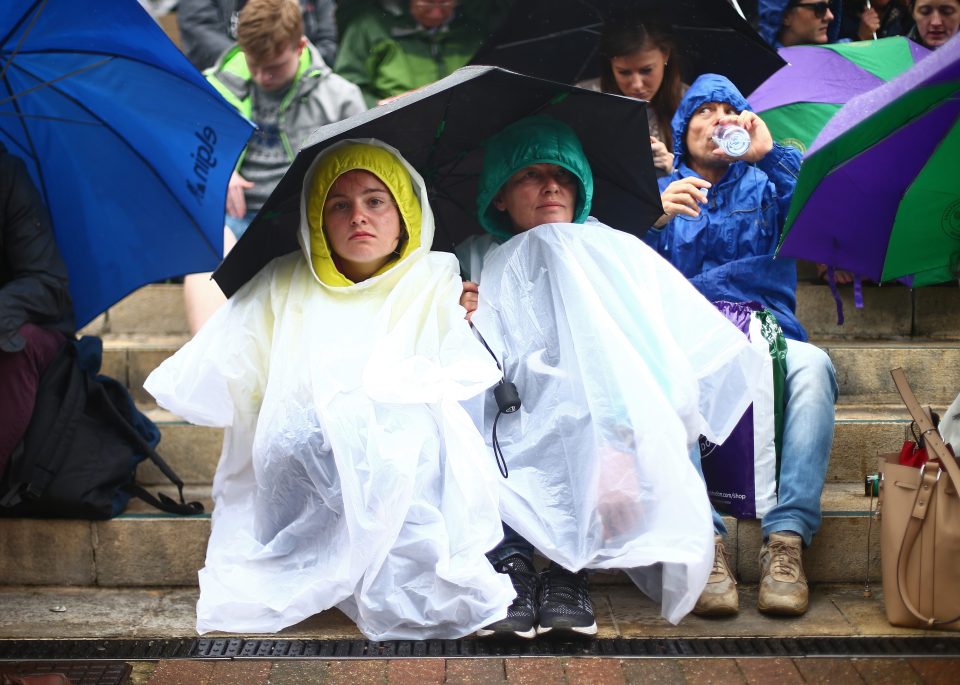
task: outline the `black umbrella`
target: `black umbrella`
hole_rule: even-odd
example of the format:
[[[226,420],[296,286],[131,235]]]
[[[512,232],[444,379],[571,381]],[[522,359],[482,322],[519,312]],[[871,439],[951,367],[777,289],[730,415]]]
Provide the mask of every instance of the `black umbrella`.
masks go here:
[[[526,0],[516,3],[501,25],[479,48],[471,63],[498,66],[530,75],[571,84],[600,75],[599,40],[606,19],[627,7],[632,16],[657,18],[673,30],[681,57],[683,80],[690,84],[701,73],[717,73],[727,76],[744,93],[751,92],[786,63],[725,0],[568,0],[562,3],[551,0]]]
[[[297,235],[300,219],[300,196],[306,171],[317,154],[335,142],[350,138],[376,138],[396,147],[425,178],[437,226],[433,249],[450,250],[469,235],[483,232],[475,216],[478,177],[482,167],[483,141],[514,121],[533,114],[545,114],[565,122],[578,134],[594,174],[595,185],[592,215],[610,225],[639,235],[662,214],[648,134],[645,102],[591,91],[490,67],[465,67],[436,83],[344,121],[322,127],[311,136],[234,249],[213,275],[228,298],[273,258],[298,250]]]

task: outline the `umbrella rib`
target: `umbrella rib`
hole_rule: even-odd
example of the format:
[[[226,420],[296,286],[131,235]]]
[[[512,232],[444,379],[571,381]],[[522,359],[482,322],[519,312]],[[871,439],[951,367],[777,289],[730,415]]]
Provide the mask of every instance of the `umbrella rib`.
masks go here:
[[[64,92],[55,85],[51,85],[47,87],[74,104],[80,109],[86,112],[105,129],[110,132],[135,156],[140,159],[144,166],[157,180],[161,186],[165,188],[176,204],[180,206],[187,218],[196,228],[200,229],[199,224],[181,200],[173,191],[165,179],[145,157],[118,131],[101,117],[71,95]],[[221,256],[203,231],[199,230],[214,254]],[[19,64],[20,69],[34,78],[38,78]]]
[[[33,160],[33,157],[18,139],[12,137],[9,132],[0,127],[0,140],[7,148],[11,153],[21,157],[25,156]],[[13,151],[14,147],[18,152]]]
[[[599,42],[592,50],[589,55],[582,63],[573,80],[575,83],[579,81],[583,78],[583,73],[588,67],[599,50]]]
[[[674,24],[672,28],[676,30],[687,30],[701,32],[710,32],[735,34],[740,35],[740,32],[730,27],[705,26]]]
[[[15,32],[27,15],[35,9],[37,11],[33,14],[29,24],[12,51],[8,59],[3,65],[2,70],[0,70],[0,78],[4,78],[9,67],[20,50],[24,42],[29,35],[45,7],[47,0],[38,0],[30,10],[28,10],[22,15],[20,20],[3,39],[0,43],[0,45],[5,45],[10,36]]]
[[[597,23],[558,31],[548,34],[539,35],[535,37],[501,44],[496,47],[496,49],[505,49],[517,47],[539,42],[550,39],[562,37],[581,32],[599,34],[599,30],[602,26],[602,23]]]
[[[5,116],[19,118],[17,119],[47,121],[67,123],[79,125],[98,126],[95,122],[84,121],[60,117],[48,116],[10,112],[0,112],[0,117]]]
[[[71,50],[50,49],[46,50],[31,50],[23,51],[19,54],[41,55],[46,54],[81,55],[102,56],[109,58],[96,64],[101,65],[120,58],[124,63],[130,62],[143,65],[145,67],[159,72],[177,80],[193,86],[198,84],[182,75],[157,66],[155,63],[131,56],[92,50]],[[236,111],[215,91],[211,90],[211,92],[203,94],[231,111]],[[17,67],[39,81],[39,77],[29,72],[27,68],[18,62]]]
[[[18,118],[22,125],[23,133],[24,137],[28,144],[25,149],[25,151],[29,158],[35,162],[39,186],[39,191],[42,195],[44,205],[49,208],[50,206],[49,196],[44,176],[39,163],[39,155],[34,143],[33,138],[28,127],[23,122],[23,118]],[[14,100],[11,105],[19,112],[20,110],[20,103]],[[3,80],[7,85],[9,90],[11,84],[6,76],[2,76]],[[16,141],[17,145],[22,148],[25,147],[17,140],[8,135],[11,139]],[[51,215],[51,222],[54,220]]]
[[[0,100],[0,105],[6,104],[40,89],[50,86],[55,83],[85,72],[103,65],[113,60],[115,57],[108,57],[100,61],[61,75],[53,79],[47,81],[43,81],[37,76],[26,69],[21,65],[16,65],[18,69],[38,80],[37,84],[27,89],[14,94],[7,98]],[[12,88],[8,89],[12,92]]]

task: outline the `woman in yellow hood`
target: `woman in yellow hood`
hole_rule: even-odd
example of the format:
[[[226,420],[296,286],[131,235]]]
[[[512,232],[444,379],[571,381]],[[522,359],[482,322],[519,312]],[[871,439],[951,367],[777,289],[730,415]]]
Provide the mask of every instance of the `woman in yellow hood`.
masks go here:
[[[508,578],[494,572],[483,556],[500,538],[495,462],[459,402],[479,394],[500,378],[495,363],[470,332],[458,300],[462,285],[454,256],[430,251],[435,227],[422,178],[394,149],[376,140],[339,142],[320,153],[306,175],[301,202],[300,252],[275,259],[232,297],[183,348],[151,374],[145,386],[163,406],[195,423],[225,427],[224,446],[213,485],[214,511],[205,567],[199,573],[198,631],[273,632],[335,605],[356,621],[361,631],[372,640],[457,638],[504,616],[514,594]]]
[[[306,214],[304,244],[308,241],[314,271],[321,282],[334,287],[348,286],[385,272],[420,248],[425,238],[428,248],[433,238],[433,216],[429,211],[423,212],[408,168],[386,147],[349,141],[329,149],[314,163],[309,193],[303,194]]]

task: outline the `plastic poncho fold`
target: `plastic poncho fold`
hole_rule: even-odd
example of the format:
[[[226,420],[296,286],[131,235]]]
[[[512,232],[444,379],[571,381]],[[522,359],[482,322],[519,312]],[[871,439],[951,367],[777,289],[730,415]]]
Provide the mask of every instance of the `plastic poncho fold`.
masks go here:
[[[318,278],[312,264],[306,202],[301,206],[303,252],[275,259],[231,298],[183,348],[151,374],[145,385],[162,406],[197,424],[227,427],[213,487],[214,509],[205,566],[199,573],[198,631],[274,632],[335,605],[353,619],[369,639],[457,638],[502,617],[515,594],[507,576],[496,573],[483,555],[503,537],[497,502],[496,468],[480,436],[459,402],[484,391],[500,377],[495,363],[470,332],[458,301],[462,286],[453,256],[428,252],[434,234],[422,178],[405,163],[422,209],[419,244],[391,268],[358,284],[330,285]],[[304,187],[309,189],[322,155],[307,174]]]
[[[704,484],[688,456],[701,434],[721,443],[746,409],[751,387],[764,359],[733,326],[672,267],[635,237],[590,220],[585,224],[545,224],[516,236],[486,254],[480,280],[479,305],[471,320],[502,363],[505,377],[516,384],[523,404],[518,412],[499,416],[497,434],[510,474],[501,484],[502,519],[549,558],[567,568],[624,569],[643,591],[662,603],[663,616],[675,624],[694,606],[712,567],[714,530]],[[490,398],[476,398],[471,409],[485,436],[490,437],[497,410]]]

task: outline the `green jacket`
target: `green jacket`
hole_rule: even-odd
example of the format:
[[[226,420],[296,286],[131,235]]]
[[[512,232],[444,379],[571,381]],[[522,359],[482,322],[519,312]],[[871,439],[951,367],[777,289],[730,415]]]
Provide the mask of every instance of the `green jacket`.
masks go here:
[[[342,36],[335,65],[335,71],[360,87],[368,106],[375,106],[379,100],[427,85],[446,76],[468,63],[484,37],[485,27],[457,13],[448,26],[431,31],[419,26],[406,9],[396,14],[372,9],[351,22]]]
[[[298,150],[313,131],[321,126],[339,121],[355,114],[365,111],[362,95],[356,86],[334,73],[323,61],[315,47],[309,43],[301,56],[300,65],[292,83],[282,101],[280,111],[280,136],[288,158],[292,162]],[[256,86],[251,79],[243,53],[235,44],[205,73],[208,80],[224,98],[242,114],[250,119],[252,111],[252,95]],[[238,170],[244,160],[242,155],[237,165]]]

